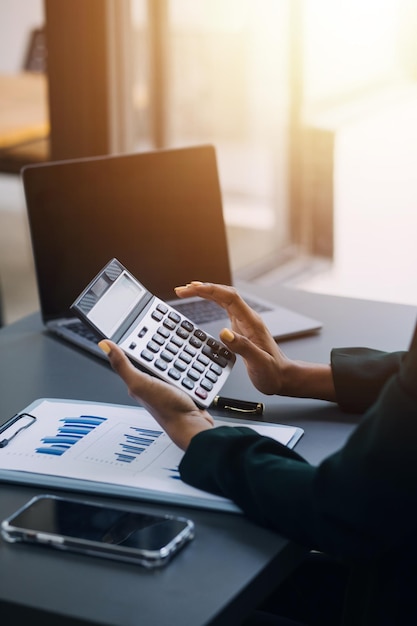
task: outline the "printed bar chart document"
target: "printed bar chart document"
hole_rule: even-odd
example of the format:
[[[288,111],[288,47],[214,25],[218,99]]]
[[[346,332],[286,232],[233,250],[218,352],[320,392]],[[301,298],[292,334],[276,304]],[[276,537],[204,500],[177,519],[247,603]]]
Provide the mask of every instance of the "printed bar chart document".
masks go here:
[[[184,483],[180,477],[178,467],[184,453],[173,443],[150,414],[143,407],[45,398],[36,401],[12,418],[0,430],[0,480],[11,482],[133,498],[235,512],[239,513],[240,509],[228,499],[199,490]],[[300,428],[277,424],[214,418],[216,426],[247,426],[292,448],[304,432]]]

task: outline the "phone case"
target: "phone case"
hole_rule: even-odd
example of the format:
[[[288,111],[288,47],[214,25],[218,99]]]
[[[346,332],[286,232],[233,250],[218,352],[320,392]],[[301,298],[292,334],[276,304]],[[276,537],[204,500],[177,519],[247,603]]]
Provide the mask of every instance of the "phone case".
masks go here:
[[[188,542],[194,538],[194,524],[191,519],[167,515],[150,515],[124,508],[104,506],[83,500],[75,500],[49,495],[42,495],[35,497],[2,522],[1,529],[2,538],[11,543],[21,542],[90,555],[141,565],[148,568],[159,567],[167,564],[176,553]],[[42,507],[48,500],[58,505],[66,505],[70,509],[65,511],[67,521],[72,524],[70,535],[54,532],[43,526],[41,530],[36,522],[36,508]],[[85,507],[95,515],[101,515],[101,519],[107,514],[122,514],[122,519],[117,518],[117,523],[107,525],[101,541],[86,538],[82,536],[75,536],[74,524],[80,523],[84,533],[84,516]],[[142,547],[124,546],[119,543],[129,541],[133,533],[139,531],[137,517],[141,521],[143,516],[145,531],[149,532],[151,524],[145,527],[151,519],[153,528],[157,528],[162,542],[158,547]],[[32,525],[22,522],[31,510],[35,511]],[[43,510],[42,521],[48,517]],[[77,517],[71,511],[72,507],[78,513]]]

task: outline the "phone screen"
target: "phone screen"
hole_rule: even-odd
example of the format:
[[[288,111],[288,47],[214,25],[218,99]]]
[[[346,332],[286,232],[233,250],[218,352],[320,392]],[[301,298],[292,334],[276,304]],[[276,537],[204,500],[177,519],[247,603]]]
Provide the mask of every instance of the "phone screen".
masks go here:
[[[186,541],[192,538],[194,526],[191,520],[182,517],[151,515],[141,512],[100,505],[79,500],[73,500],[51,496],[38,496],[3,523],[2,527],[5,538],[10,540],[37,541],[49,543],[54,546],[54,537],[58,539],[56,547],[72,549],[78,548],[85,551],[95,550],[104,557],[108,547],[108,556],[118,557],[126,557],[130,560],[138,559],[159,560],[169,557]]]

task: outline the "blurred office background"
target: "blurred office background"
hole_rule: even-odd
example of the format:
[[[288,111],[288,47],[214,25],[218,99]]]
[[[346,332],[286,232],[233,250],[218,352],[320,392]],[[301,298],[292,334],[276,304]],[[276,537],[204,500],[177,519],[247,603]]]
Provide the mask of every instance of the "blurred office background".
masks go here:
[[[19,168],[25,162],[209,143],[216,146],[234,276],[269,286],[283,282],[299,288],[329,293],[417,304],[415,272],[417,265],[417,9],[415,0],[87,0],[0,0],[0,280],[5,324],[39,308]]]

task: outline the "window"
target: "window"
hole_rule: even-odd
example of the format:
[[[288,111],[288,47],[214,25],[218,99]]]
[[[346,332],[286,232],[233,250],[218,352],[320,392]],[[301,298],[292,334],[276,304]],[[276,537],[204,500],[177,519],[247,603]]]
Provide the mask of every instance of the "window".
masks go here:
[[[171,0],[167,2],[132,0],[132,10],[135,142],[134,149],[146,149],[150,147],[170,147],[212,142],[216,148],[233,270],[242,270],[274,259],[289,244],[287,172],[288,166],[289,67],[288,40],[289,3],[285,1],[263,0]],[[158,54],[159,63],[155,68],[155,58]],[[154,112],[159,118],[155,127]]]

